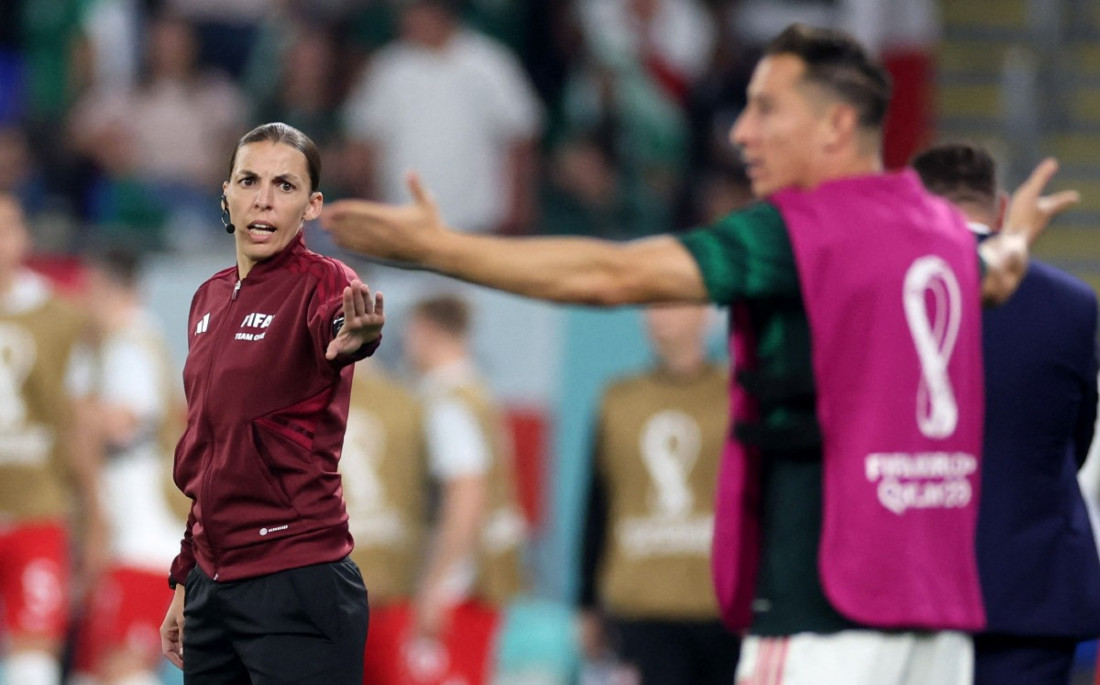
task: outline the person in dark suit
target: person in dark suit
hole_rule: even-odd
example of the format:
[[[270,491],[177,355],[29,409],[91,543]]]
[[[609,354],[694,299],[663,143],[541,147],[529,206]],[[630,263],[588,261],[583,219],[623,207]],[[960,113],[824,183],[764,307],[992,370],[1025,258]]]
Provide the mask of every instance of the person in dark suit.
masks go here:
[[[1053,685],[1069,683],[1076,642],[1100,635],[1100,560],[1076,476],[1092,441],[1097,409],[1097,298],[1086,283],[1034,259],[1017,292],[1003,305],[983,313],[983,350],[986,375],[986,417],[977,545],[979,569],[988,622],[985,632],[975,638],[975,684]],[[977,233],[996,231],[1004,212],[1004,195],[998,191],[994,161],[983,148],[966,144],[945,144],[923,151],[911,163],[928,189],[957,205]]]

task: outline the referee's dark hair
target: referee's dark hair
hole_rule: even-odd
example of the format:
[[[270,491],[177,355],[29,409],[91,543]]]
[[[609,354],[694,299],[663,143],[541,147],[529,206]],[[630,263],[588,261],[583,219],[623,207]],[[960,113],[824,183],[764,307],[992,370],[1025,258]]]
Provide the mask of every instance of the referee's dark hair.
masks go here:
[[[806,64],[805,81],[821,87],[857,110],[860,127],[877,130],[882,128],[891,94],[891,80],[887,71],[857,40],[848,34],[835,30],[812,27],[802,24],[792,24],[765,46],[764,56],[790,54],[799,58]]]
[[[268,141],[274,143],[282,143],[293,147],[301,152],[306,158],[310,184],[310,192],[315,192],[320,184],[321,170],[321,155],[315,143],[303,132],[287,124],[279,122],[273,122],[258,126],[244,135],[237,144],[230,161],[229,172],[231,177],[237,154],[241,147],[252,143]]]

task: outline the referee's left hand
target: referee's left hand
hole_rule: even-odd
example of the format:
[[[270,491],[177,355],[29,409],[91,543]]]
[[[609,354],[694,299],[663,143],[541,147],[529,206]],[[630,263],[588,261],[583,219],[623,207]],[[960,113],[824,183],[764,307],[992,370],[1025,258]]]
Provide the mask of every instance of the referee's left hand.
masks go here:
[[[185,586],[181,583],[176,586],[174,596],[160,629],[162,652],[166,658],[178,668],[183,669],[183,641],[184,619]]]
[[[344,323],[336,337],[330,343],[326,351],[326,359],[333,360],[340,355],[354,353],[364,345],[375,340],[380,336],[385,320],[383,296],[381,292],[376,293],[373,298],[367,285],[356,279],[343,292],[343,307]]]

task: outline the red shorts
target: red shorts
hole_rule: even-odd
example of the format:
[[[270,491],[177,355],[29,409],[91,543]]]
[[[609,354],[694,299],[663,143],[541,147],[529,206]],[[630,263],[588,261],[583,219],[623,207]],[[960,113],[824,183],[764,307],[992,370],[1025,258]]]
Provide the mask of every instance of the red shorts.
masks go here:
[[[147,656],[151,664],[158,664],[161,652],[159,630],[174,594],[167,584],[166,574],[125,567],[110,568],[95,586],[79,629],[73,665],[82,673],[100,672],[103,659],[112,653],[121,651],[134,652]]]
[[[64,636],[68,619],[68,602],[69,570],[68,541],[65,527],[59,522],[41,521],[0,528],[0,609],[3,623],[0,632],[15,636],[45,638],[59,640]]]
[[[469,601],[455,607],[451,618],[450,629],[443,643],[417,643],[408,639],[413,611],[408,603],[393,604],[371,609],[369,630],[365,651],[364,685],[440,685],[444,683],[461,683],[465,685],[479,685],[492,681],[492,656],[501,613],[496,609],[474,601]]]

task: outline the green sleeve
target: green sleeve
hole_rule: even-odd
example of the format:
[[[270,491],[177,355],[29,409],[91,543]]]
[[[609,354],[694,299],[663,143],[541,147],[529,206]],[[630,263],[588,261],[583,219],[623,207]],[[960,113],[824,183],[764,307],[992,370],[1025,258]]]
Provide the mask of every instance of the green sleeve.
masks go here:
[[[708,227],[692,230],[679,239],[697,262],[710,298],[716,304],[729,304],[736,300],[775,297],[800,297],[798,276],[787,228],[777,208],[768,203],[757,203],[745,209],[730,214]]]

